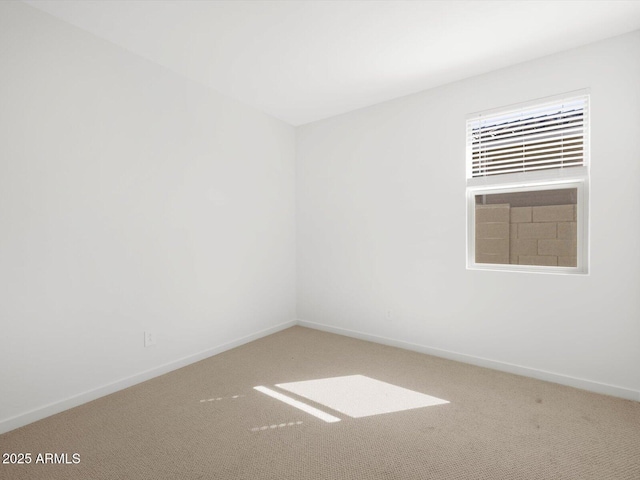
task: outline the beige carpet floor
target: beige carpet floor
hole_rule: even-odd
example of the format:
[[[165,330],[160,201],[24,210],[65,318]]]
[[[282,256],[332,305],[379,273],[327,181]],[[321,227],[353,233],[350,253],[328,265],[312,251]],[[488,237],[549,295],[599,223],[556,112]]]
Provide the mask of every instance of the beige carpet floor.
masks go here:
[[[610,397],[300,327],[294,327],[0,436],[0,452],[63,453],[80,455],[80,464],[0,465],[0,478],[4,480],[184,479],[363,480],[375,479],[494,480],[590,480],[640,480],[640,403]],[[342,419],[330,424],[252,389],[259,384],[277,390],[274,384],[358,374],[450,401],[446,404],[358,418],[353,418],[292,394],[288,395]]]

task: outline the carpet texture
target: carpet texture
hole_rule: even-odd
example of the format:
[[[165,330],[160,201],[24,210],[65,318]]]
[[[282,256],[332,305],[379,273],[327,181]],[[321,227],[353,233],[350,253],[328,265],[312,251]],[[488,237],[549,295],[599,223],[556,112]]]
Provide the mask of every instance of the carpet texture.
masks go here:
[[[502,480],[636,480],[640,479],[640,403],[620,399],[301,327],[294,327],[0,436],[0,453],[33,453],[31,465],[0,465],[0,478],[8,480],[186,479],[397,480]],[[353,418],[284,390],[278,391],[341,419],[330,424],[253,389],[260,384],[276,391],[275,384],[358,374],[445,400],[451,403],[358,418]],[[80,455],[80,464],[34,464],[37,453],[66,453],[70,463],[74,452]]]

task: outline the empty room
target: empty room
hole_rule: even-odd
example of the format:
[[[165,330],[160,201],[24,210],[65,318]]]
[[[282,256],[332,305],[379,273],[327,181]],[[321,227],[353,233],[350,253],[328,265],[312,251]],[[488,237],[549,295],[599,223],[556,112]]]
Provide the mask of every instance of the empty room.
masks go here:
[[[1,480],[343,480],[640,480],[640,1],[352,1],[4,0],[0,2],[0,474]]]

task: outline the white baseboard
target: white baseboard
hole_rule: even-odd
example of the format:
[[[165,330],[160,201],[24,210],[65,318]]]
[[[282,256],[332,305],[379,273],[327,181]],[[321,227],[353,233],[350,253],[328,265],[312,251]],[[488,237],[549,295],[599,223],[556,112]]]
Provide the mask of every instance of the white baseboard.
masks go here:
[[[184,357],[179,359],[102,386],[32,410],[16,416],[0,421],[0,434],[13,430],[44,418],[132,386],[215,355],[293,326],[297,324],[295,319],[254,333],[249,335],[198,353]]]
[[[299,319],[297,323],[301,326],[386,345],[413,351],[474,365],[537,379],[598,393],[635,401],[640,401],[640,391],[630,389],[569,376],[498,361],[449,351],[394,339],[341,328],[319,323],[312,322]]]

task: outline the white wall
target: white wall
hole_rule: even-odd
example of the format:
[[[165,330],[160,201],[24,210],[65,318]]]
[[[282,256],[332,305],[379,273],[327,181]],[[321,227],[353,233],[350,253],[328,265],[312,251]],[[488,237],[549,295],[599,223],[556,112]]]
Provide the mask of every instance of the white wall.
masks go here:
[[[294,177],[295,129],[190,81],[21,3],[0,2],[0,432],[17,426],[285,326],[295,322],[295,226]],[[158,346],[143,348],[143,330],[157,333]]]
[[[297,128],[297,179],[298,317],[302,324],[389,343],[625,397],[640,400],[640,178],[640,31],[623,36]],[[592,105],[591,259],[589,276],[566,276],[465,270],[465,116],[470,113],[585,88],[590,88]]]

